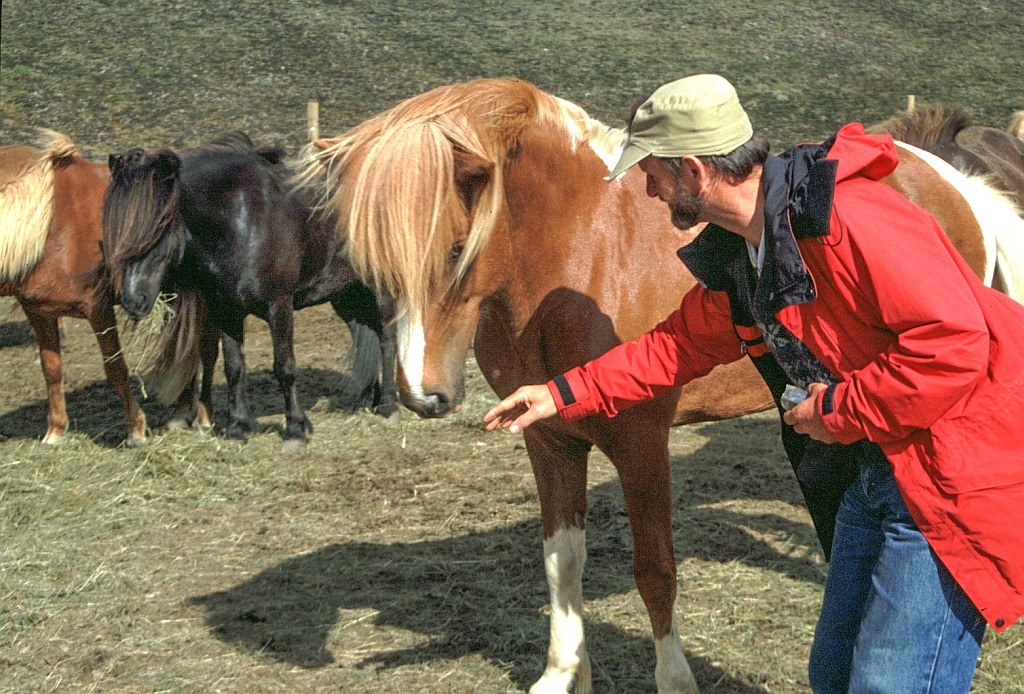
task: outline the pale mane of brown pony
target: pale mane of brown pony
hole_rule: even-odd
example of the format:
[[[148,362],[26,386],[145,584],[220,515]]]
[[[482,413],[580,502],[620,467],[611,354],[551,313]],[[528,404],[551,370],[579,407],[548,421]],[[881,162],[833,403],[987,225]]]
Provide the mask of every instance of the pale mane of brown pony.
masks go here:
[[[353,267],[366,280],[402,299],[405,308],[421,314],[431,294],[445,281],[454,248],[462,250],[451,282],[458,282],[489,239],[504,205],[503,176],[508,158],[532,123],[544,122],[558,125],[574,143],[584,140],[589,119],[581,109],[545,93],[524,81],[513,79],[485,79],[438,88],[405,101],[341,135],[307,147],[300,160],[299,185],[320,186],[320,204],[336,212],[340,232],[348,240]],[[485,174],[486,182],[472,210],[467,210],[455,181],[456,170],[467,165]]]
[[[1020,140],[1024,141],[1024,110],[1018,110],[1013,115],[1007,129],[1008,131]]]
[[[4,171],[0,187],[0,283],[16,283],[23,279],[41,259],[53,214],[54,170],[66,164],[78,152],[75,143],[66,135],[50,130],[40,129],[40,136],[45,144],[38,157],[31,161],[17,160],[10,162],[12,169]]]

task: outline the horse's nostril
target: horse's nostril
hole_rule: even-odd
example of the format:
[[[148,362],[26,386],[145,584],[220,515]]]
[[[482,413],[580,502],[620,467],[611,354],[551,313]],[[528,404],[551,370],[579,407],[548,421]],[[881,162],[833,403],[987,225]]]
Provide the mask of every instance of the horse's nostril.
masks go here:
[[[450,411],[451,403],[451,398],[444,392],[435,391],[424,394],[430,406],[430,410],[436,414],[443,414]]]

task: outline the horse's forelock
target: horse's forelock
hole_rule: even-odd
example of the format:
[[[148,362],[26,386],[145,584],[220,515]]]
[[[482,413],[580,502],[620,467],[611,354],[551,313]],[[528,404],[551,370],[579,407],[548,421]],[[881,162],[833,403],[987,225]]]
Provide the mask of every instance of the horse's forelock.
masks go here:
[[[173,233],[179,225],[177,212],[179,192],[177,179],[164,177],[157,170],[155,157],[143,157],[137,165],[123,167],[113,179],[104,200],[102,220],[104,261],[116,293],[120,293],[121,281],[130,262],[152,250],[169,233]]]
[[[572,148],[587,139],[588,118],[581,108],[546,94],[524,81],[486,79],[439,88],[413,97],[351,129],[343,135],[308,146],[302,158],[302,170],[294,180],[300,185],[321,185],[320,202],[336,211],[341,232],[348,237],[353,266],[364,278],[402,298],[404,307],[421,312],[449,273],[448,263],[454,244],[462,244],[462,252],[451,281],[458,282],[487,243],[499,217],[504,198],[502,174],[510,152],[516,148],[526,128],[541,121],[561,128]],[[481,190],[470,220],[466,215],[454,180],[456,148],[493,164],[489,178]]]

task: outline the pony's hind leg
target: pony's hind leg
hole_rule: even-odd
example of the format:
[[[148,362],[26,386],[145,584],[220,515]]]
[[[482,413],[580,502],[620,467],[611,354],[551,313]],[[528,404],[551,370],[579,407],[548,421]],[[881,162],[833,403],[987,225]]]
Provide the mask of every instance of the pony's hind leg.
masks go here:
[[[126,444],[130,446],[137,445],[146,439],[146,418],[130,387],[128,370],[120,345],[113,308],[109,304],[100,308],[89,321],[96,336],[103,359],[103,367],[108,381],[113,387],[122,404],[127,430]]]
[[[58,318],[41,315],[25,310],[26,315],[35,333],[40,358],[40,362],[47,388],[48,410],[47,420],[48,426],[42,442],[46,444],[59,444],[66,430],[68,421],[63,390],[60,333]]]
[[[220,347],[220,336],[212,322],[204,319],[200,338],[200,354],[202,369],[202,377],[195,419],[191,426],[202,431],[212,430],[214,413],[213,406],[212,389],[216,364]]]
[[[307,432],[311,434],[313,428],[300,403],[295,385],[295,377],[296,365],[293,342],[294,336],[294,311],[291,297],[287,296],[272,304],[268,313],[268,321],[272,339],[274,354],[273,369],[284,396],[286,409],[286,425],[282,449],[286,451],[300,447],[305,444]]]
[[[590,694],[592,688],[590,659],[586,649],[583,623],[582,576],[586,560],[584,524],[587,509],[586,488],[587,457],[590,447],[588,443],[544,431],[542,425],[525,430],[525,438],[539,492],[544,535],[544,560],[551,606],[550,637],[545,672],[530,689],[530,694]]]
[[[221,341],[224,358],[224,369],[229,395],[229,424],[225,433],[226,437],[242,441],[247,440],[247,434],[257,430],[258,424],[251,414],[247,403],[246,386],[246,366],[241,339],[237,339],[227,332],[221,330]],[[237,333],[241,335],[241,320],[238,320]]]

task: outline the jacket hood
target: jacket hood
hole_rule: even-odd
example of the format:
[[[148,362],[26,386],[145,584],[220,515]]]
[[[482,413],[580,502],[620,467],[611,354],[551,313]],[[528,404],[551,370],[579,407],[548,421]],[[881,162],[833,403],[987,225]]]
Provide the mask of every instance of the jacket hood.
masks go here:
[[[863,125],[859,123],[852,123],[845,126],[837,132],[825,158],[839,162],[835,177],[837,182],[857,176],[862,176],[875,180],[880,180],[893,172],[898,164],[898,157],[895,145],[891,136],[887,134],[866,134]]]

